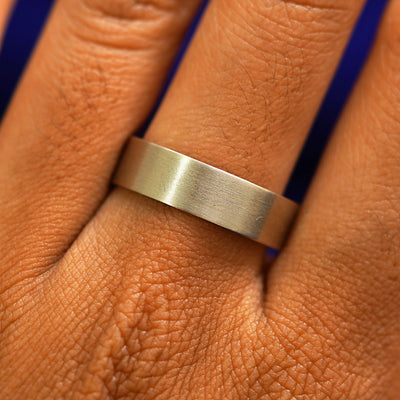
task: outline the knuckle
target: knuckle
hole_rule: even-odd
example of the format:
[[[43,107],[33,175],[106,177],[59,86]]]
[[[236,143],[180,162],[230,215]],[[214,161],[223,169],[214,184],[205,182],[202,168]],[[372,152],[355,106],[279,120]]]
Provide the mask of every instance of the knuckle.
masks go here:
[[[157,388],[157,383],[162,377],[164,381],[174,381],[179,373],[177,369],[172,368],[178,358],[187,368],[194,363],[193,356],[188,349],[194,345],[193,333],[187,329],[185,320],[178,315],[182,313],[167,310],[165,303],[153,291],[157,291],[157,287],[134,294],[129,300],[119,303],[117,312],[98,347],[100,350],[105,349],[106,355],[102,351],[98,351],[98,365],[105,364],[107,373],[101,379],[102,384],[106,387],[112,398],[117,395],[116,390],[129,386],[138,394],[145,394],[152,388]],[[120,382],[117,387],[114,382]],[[151,301],[147,298],[151,296]],[[157,297],[159,301],[154,301]],[[164,388],[169,386],[163,385]]]
[[[81,383],[79,391],[85,393],[100,392],[108,394],[105,398],[114,399],[122,392],[133,392],[138,396],[146,396],[151,392],[157,398],[171,398],[183,390],[183,384],[198,384],[202,377],[196,376],[195,370],[199,368],[199,359],[203,358],[211,340],[216,335],[204,332],[204,313],[189,300],[182,300],[183,294],[178,293],[177,286],[143,281],[138,287],[123,291],[112,300],[112,314],[107,323],[101,326],[101,337],[92,348],[93,343],[88,343],[86,352],[92,354],[93,364],[96,368],[91,370],[86,379],[80,379]],[[183,303],[191,303],[186,308]],[[149,266],[152,260],[148,260]]]
[[[250,342],[246,343],[235,335],[240,329],[232,326],[232,318],[229,322],[229,329],[225,326],[210,334],[199,334],[193,327],[193,317],[177,309],[175,314],[170,304],[166,310],[165,304],[160,308],[160,301],[155,304],[153,294],[149,300],[145,294],[141,294],[140,305],[133,315],[131,311],[126,312],[117,307],[117,312],[104,331],[101,341],[97,342],[95,356],[93,360],[96,370],[91,370],[87,380],[81,379],[82,383],[78,390],[83,393],[107,393],[106,399],[116,399],[122,392],[131,393],[148,398],[167,399],[174,398],[184,392],[188,386],[204,391],[210,394],[217,391],[230,397],[235,392],[238,398],[243,398],[248,389],[248,369],[252,367],[248,357]],[[205,379],[206,371],[219,368],[222,359],[236,361],[226,361],[225,366],[228,370],[224,376],[216,374],[209,380]],[[138,303],[134,300],[130,307],[135,303],[135,308]],[[212,395],[206,398],[216,398]]]
[[[75,34],[80,38],[93,44],[98,44],[104,47],[110,47],[123,50],[136,50],[147,49],[154,46],[154,42],[162,37],[168,37],[164,34],[167,27],[170,31],[180,25],[176,23],[178,13],[182,4],[182,0],[123,0],[113,1],[89,0],[81,1],[73,0],[73,4],[69,5],[69,14],[75,23],[71,25],[75,30]]]
[[[246,347],[239,344],[240,340],[230,329],[238,333],[239,328],[250,313],[247,299],[237,294],[234,299],[229,295],[239,280],[238,294],[248,286],[239,276],[234,283],[223,270],[214,278],[222,245],[214,242],[212,250],[197,245],[202,228],[192,232],[179,219],[170,209],[137,195],[135,205],[132,209],[131,198],[123,198],[121,209],[115,208],[113,214],[106,216],[106,220],[98,219],[88,237],[91,250],[83,253],[73,249],[67,262],[76,265],[79,261],[90,265],[90,270],[99,271],[106,277],[102,284],[112,288],[109,305],[103,309],[101,338],[87,344],[89,353],[93,353],[94,346],[96,370],[82,384],[81,392],[105,392],[109,398],[116,398],[120,392],[131,391],[142,397],[150,392],[157,398],[173,398],[184,390],[183,385],[190,385],[212,391],[210,382],[205,381],[201,371],[219,362],[219,358],[208,355],[218,353],[227,358],[232,347],[237,354],[246,352]],[[226,378],[244,386],[246,381],[245,373],[235,366],[233,372]],[[215,385],[222,387],[220,375],[215,375]],[[141,218],[130,219],[136,209]],[[209,238],[210,232],[204,229],[204,234]],[[211,275],[209,268],[215,269]]]

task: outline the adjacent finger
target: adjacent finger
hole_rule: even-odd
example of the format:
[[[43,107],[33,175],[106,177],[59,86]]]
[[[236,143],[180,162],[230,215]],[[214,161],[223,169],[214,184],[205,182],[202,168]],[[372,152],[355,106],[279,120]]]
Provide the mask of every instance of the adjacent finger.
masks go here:
[[[1,4],[0,5],[0,49],[1,51],[2,40],[5,32],[3,31],[5,30],[10,11],[15,2],[15,0],[3,0]]]
[[[60,257],[98,206],[107,191],[110,177],[120,150],[126,138],[142,124],[153,106],[181,38],[199,3],[197,0],[147,1],[60,0],[56,5],[46,29],[7,113],[0,132],[0,240],[3,244],[1,269],[10,270],[9,266],[26,261],[32,265],[37,261],[48,266]]]
[[[400,169],[400,1],[393,0],[386,13],[373,51],[329,146],[307,198],[291,240],[269,277],[269,289],[266,299],[269,316],[288,315],[294,327],[302,321],[305,335],[312,336],[312,332],[319,332],[325,339],[324,368],[352,378],[346,381],[346,389],[359,388],[358,398],[369,399],[376,398],[397,399],[400,392],[400,269],[399,261]],[[340,363],[347,366],[341,374],[335,366]]]

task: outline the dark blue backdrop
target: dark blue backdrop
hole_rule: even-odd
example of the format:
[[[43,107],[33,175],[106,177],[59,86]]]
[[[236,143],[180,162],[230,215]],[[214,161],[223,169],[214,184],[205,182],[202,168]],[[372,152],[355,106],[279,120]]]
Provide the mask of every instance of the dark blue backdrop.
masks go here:
[[[317,118],[305,147],[287,189],[287,196],[300,201],[303,196],[318,162],[321,152],[359,72],[367,54],[373,39],[379,19],[387,0],[369,0],[360,19],[350,43]],[[26,61],[39,34],[44,21],[54,0],[20,0],[13,13],[5,39],[3,49],[0,55],[0,119],[3,114]],[[187,44],[194,26],[190,30],[185,43]],[[183,47],[180,56],[185,51]]]

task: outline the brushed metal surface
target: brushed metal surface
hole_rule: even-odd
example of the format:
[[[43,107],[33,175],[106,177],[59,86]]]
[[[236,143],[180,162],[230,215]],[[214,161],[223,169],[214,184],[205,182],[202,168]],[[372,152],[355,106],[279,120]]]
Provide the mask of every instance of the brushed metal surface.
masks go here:
[[[128,143],[113,179],[113,183],[189,213],[247,237],[270,247],[279,249],[282,244],[294,218],[298,207],[296,203],[248,181],[224,171],[179,153],[136,137],[132,137]]]

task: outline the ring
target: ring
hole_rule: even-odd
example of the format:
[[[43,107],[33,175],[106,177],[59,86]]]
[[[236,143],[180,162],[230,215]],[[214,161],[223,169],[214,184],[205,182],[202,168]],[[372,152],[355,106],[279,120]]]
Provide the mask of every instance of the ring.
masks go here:
[[[172,150],[136,137],[132,137],[127,144],[113,179],[113,183],[125,188],[196,216],[272,248],[279,249],[284,241],[296,214],[298,206],[295,202],[248,181],[222,170]]]

